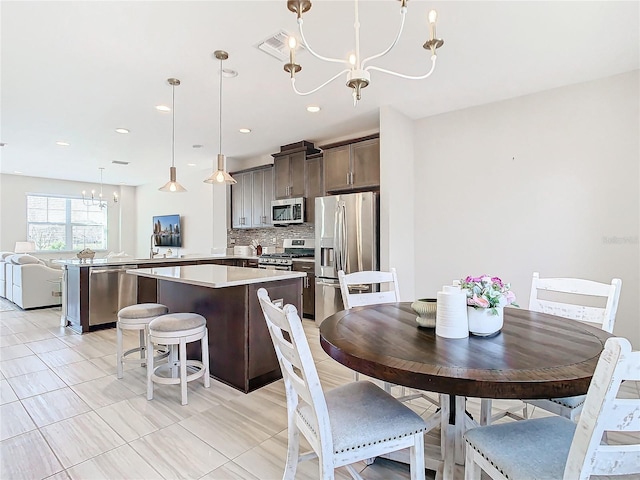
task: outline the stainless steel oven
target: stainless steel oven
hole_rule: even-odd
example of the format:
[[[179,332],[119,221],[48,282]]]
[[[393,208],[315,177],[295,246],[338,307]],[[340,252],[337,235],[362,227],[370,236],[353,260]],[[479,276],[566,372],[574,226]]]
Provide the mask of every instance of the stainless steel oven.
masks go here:
[[[263,263],[259,263],[258,266],[259,269],[270,269],[287,271],[291,271],[293,267],[292,268],[292,264],[288,265],[272,265]]]
[[[314,239],[285,239],[283,242],[284,252],[280,253],[271,253],[261,255],[258,260],[258,268],[290,271],[293,270],[293,258],[313,257],[315,252]]]

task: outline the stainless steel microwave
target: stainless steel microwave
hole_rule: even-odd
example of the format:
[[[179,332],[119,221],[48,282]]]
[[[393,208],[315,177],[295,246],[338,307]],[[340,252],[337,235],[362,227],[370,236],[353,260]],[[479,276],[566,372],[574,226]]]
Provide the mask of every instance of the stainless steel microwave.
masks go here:
[[[274,225],[283,225],[304,223],[305,217],[305,200],[302,196],[297,198],[294,198],[277,200],[273,200],[271,204],[272,214],[272,221]]]

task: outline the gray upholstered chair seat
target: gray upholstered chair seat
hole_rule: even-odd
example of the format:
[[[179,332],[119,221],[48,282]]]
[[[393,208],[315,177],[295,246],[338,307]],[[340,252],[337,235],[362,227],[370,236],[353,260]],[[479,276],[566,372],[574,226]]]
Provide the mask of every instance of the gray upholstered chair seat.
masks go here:
[[[335,452],[340,453],[388,440],[403,437],[424,431],[425,427],[424,420],[409,408],[400,403],[396,399],[368,381],[358,381],[331,390],[325,393]],[[311,426],[312,411],[310,405],[304,404],[299,407],[297,411],[307,425]]]
[[[465,434],[466,442],[479,452],[475,444],[482,445],[482,456],[490,460],[497,469],[501,471],[506,478],[517,480],[553,480],[562,479],[569,452],[576,428],[576,424],[566,418],[554,416],[545,418],[492,425],[468,430]]]
[[[160,316],[168,313],[168,309],[165,305],[154,303],[144,303],[123,307],[118,313],[119,320],[134,320]]]
[[[193,313],[174,313],[160,316],[150,322],[149,327],[150,331],[161,333],[185,332],[205,327],[206,323],[206,319],[201,315]]]

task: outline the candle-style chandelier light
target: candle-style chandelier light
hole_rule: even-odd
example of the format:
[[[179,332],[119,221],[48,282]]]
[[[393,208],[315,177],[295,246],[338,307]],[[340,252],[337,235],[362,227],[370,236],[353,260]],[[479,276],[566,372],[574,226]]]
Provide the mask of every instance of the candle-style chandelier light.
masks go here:
[[[97,206],[102,209],[108,207],[108,200],[104,199],[103,194],[103,173],[104,167],[99,167],[100,173],[100,192],[96,197],[96,192],[93,188],[90,193],[90,197],[87,196],[86,191],[82,190],[82,198],[84,206]],[[118,203],[119,199],[117,194],[115,191],[112,198],[114,203]]]
[[[401,16],[400,26],[397,34],[391,45],[381,52],[363,59],[361,58],[360,41],[359,2],[355,0],[355,51],[349,55],[348,59],[326,57],[316,53],[306,40],[303,29],[303,14],[311,9],[312,2],[308,0],[287,0],[287,8],[297,15],[297,21],[300,38],[307,50],[315,57],[324,61],[344,64],[348,66],[314,89],[306,92],[299,91],[295,85],[296,75],[303,68],[295,62],[295,52],[298,42],[294,36],[289,37],[290,58],[288,63],[284,65],[284,70],[290,74],[292,89],[299,95],[305,96],[314,93],[346,73],[346,86],[352,89],[354,107],[360,99],[362,89],[368,86],[370,82],[370,71],[378,71],[403,78],[413,80],[425,79],[433,73],[436,63],[436,50],[443,45],[444,41],[436,37],[436,24],[437,14],[435,10],[431,10],[428,15],[430,35],[423,47],[431,52],[431,67],[426,74],[416,76],[403,74],[368,64],[369,62],[385,55],[393,49],[401,37],[404,27],[408,0],[399,0],[401,4],[400,12]]]

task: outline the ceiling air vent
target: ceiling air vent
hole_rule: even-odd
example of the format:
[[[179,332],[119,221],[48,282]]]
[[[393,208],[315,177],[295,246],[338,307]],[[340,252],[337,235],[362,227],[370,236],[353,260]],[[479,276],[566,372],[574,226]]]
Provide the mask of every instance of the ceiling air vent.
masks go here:
[[[289,52],[288,39],[290,34],[283,30],[278,32],[259,43],[256,47],[260,50],[281,61],[289,61]],[[306,50],[302,44],[298,43],[297,53],[300,53]]]
[[[110,163],[114,164],[123,165],[127,165],[131,162],[123,161],[114,160]]]

